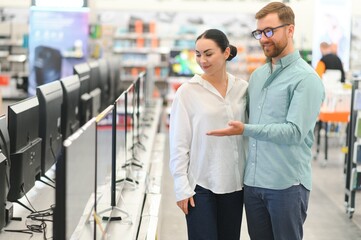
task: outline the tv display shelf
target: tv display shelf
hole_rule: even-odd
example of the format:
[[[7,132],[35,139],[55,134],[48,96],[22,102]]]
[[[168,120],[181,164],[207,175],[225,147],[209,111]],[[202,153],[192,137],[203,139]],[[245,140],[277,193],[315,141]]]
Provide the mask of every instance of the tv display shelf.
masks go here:
[[[159,207],[161,194],[160,190],[164,149],[165,145],[165,135],[157,132],[162,109],[162,103],[161,99],[156,99],[155,105],[151,107],[152,117],[153,119],[149,125],[142,130],[142,134],[147,136],[142,143],[146,150],[137,150],[137,158],[143,162],[142,168],[133,167],[133,172],[131,177],[139,183],[135,185],[127,182],[117,184],[116,190],[122,194],[117,194],[117,203],[116,207],[128,213],[130,217],[115,221],[109,221],[101,220],[96,229],[97,239],[136,239],[137,234],[147,235],[156,234]],[[14,202],[14,217],[22,219],[18,221],[12,220],[0,233],[0,240],[29,240],[30,234],[4,231],[7,230],[22,230],[27,229],[26,224],[40,224],[40,222],[34,222],[26,218],[30,213],[28,210]],[[49,208],[55,204],[55,189],[50,187],[38,180],[34,187],[27,193],[27,197],[36,210],[40,211]],[[107,209],[112,206],[109,201],[110,189],[110,182],[104,185],[97,191],[98,197],[97,212],[100,218],[103,216],[113,216],[124,215],[115,210],[101,214],[101,211]],[[93,228],[92,218],[89,222],[84,224],[76,229],[79,239],[87,240],[92,238],[94,229]],[[125,170],[121,167],[124,162],[124,152],[119,152],[117,162],[117,179],[124,177]],[[53,236],[53,226],[52,222],[46,222],[46,235],[50,240]],[[32,240],[43,239],[43,233],[33,233]],[[55,166],[46,173],[49,177],[54,178],[55,174]],[[25,197],[19,199],[25,205],[30,207]],[[127,155],[128,159],[132,157],[130,149]],[[83,217],[89,216],[87,208]],[[128,141],[132,141],[131,132]],[[131,147],[131,143],[129,143],[127,148]]]

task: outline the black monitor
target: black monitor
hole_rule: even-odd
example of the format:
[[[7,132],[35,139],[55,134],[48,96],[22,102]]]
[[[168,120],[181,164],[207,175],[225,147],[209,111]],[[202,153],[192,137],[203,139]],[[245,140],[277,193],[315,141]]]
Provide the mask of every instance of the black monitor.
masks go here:
[[[80,126],[84,125],[84,124],[92,118],[93,114],[93,100],[92,95],[88,94],[90,93],[85,93],[80,96],[79,112]]]
[[[120,58],[116,56],[112,56],[114,57],[109,58],[109,69],[110,77],[109,75],[110,81],[111,97],[111,101],[115,101],[115,99],[117,99],[125,89],[123,89],[120,79],[120,75],[121,63]]]
[[[99,76],[100,83],[100,87],[102,91],[101,98],[101,103],[102,109],[105,109],[108,105],[113,104],[113,103],[115,99],[114,94],[112,94],[112,90],[114,89],[114,85],[112,84],[111,86],[111,81],[109,72],[110,70],[109,65],[107,59],[103,58],[98,60],[99,69],[100,77]]]
[[[101,111],[101,96],[102,92],[100,88],[96,88],[90,92],[89,95],[91,96],[92,100],[92,109],[91,116],[94,117],[98,115]]]
[[[84,94],[85,93],[89,93],[90,89],[90,68],[88,63],[84,62],[85,63],[79,63],[73,66],[73,73],[77,75],[78,75],[80,82],[80,95]]]
[[[7,176],[7,171],[8,167],[7,163],[7,159],[3,153],[1,151],[0,153],[0,231],[9,221],[9,219],[7,219],[6,212],[6,208],[7,188],[8,190],[7,181],[8,181]]]
[[[39,135],[39,105],[38,98],[34,96],[21,101],[9,106],[8,109],[8,127],[10,143],[10,189],[7,197],[9,201],[15,202],[19,199],[34,186],[36,180],[40,179],[41,171],[41,143],[42,141]]]
[[[61,133],[64,140],[78,129],[80,124],[79,117],[79,105],[80,93],[79,95],[80,87],[80,83],[78,75],[72,75],[67,77],[60,79],[60,81],[63,91],[63,100],[61,116]]]
[[[113,114],[114,106],[110,105],[97,116],[97,160],[97,186],[100,187],[106,185],[109,181],[108,177],[111,176],[112,171],[116,166],[112,166],[113,142]],[[101,200],[105,202],[110,202],[110,197],[109,199],[105,199],[108,195],[104,195]]]
[[[0,155],[0,230],[11,220],[6,218],[6,212],[5,208],[7,200],[7,193],[8,195],[10,181],[9,176],[9,166],[10,146],[10,142],[7,125],[7,120],[5,115],[1,115],[3,116],[0,116],[0,146],[1,150]]]
[[[99,87],[100,83],[100,73],[99,64],[97,60],[89,60],[88,63],[90,71],[89,92]]]
[[[62,140],[61,129],[61,109],[63,101],[63,92],[62,87],[60,81],[56,81],[37,87],[36,92],[39,102],[39,134],[42,139],[41,160],[41,170],[43,177],[47,171],[48,171],[61,155]]]
[[[7,120],[6,115],[2,115],[1,117],[0,115],[0,148],[3,153],[8,160],[9,160],[10,156],[10,140],[9,136]]]
[[[93,224],[89,229],[94,229],[94,234],[96,234],[96,225],[95,221],[91,221],[87,222],[83,217],[86,206],[95,206],[96,200],[96,149],[96,125],[95,118],[93,118],[80,128],[72,135],[64,141],[63,145],[64,157],[56,163],[56,204],[54,215],[53,235],[55,240],[63,240],[70,239],[75,230],[78,225]],[[91,215],[91,210],[85,213]]]

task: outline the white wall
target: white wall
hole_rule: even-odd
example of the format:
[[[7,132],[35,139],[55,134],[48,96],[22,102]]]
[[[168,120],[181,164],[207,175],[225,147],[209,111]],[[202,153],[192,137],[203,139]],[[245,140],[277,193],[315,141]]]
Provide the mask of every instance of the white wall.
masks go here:
[[[135,0],[131,1],[127,0],[89,0],[90,8],[93,9],[104,9],[134,11],[144,10],[147,11],[183,11],[192,12],[196,15],[205,12],[210,12],[225,13],[229,12],[250,13],[255,13],[262,7],[270,1],[260,0],[257,1],[253,0],[230,0],[226,1],[214,0],[202,1],[180,0]],[[290,0],[290,5],[296,13],[296,22],[295,43],[297,48],[312,49],[313,18],[314,12],[314,0]],[[0,7],[22,7],[26,8],[30,6],[30,0],[1,0]],[[357,0],[352,0],[352,15],[361,15],[361,1]]]

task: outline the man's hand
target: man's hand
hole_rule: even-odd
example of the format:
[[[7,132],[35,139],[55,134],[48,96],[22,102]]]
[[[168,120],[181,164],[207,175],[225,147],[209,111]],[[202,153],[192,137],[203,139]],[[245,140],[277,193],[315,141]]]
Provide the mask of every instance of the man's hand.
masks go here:
[[[195,207],[195,205],[193,197],[188,198],[183,200],[178,201],[177,204],[180,209],[187,215],[188,213],[188,207],[189,203],[192,207]]]
[[[239,121],[231,121],[228,123],[229,127],[222,129],[212,130],[208,132],[207,131],[207,135],[218,136],[225,136],[238,135],[242,135],[244,131],[244,123]]]

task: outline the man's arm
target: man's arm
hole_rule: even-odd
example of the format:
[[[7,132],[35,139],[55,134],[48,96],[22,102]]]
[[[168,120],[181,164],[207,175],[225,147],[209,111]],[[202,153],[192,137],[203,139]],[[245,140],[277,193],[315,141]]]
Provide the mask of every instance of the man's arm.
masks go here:
[[[210,130],[212,131],[207,132],[207,135],[218,136],[225,136],[238,135],[242,135],[244,131],[244,123],[239,121],[231,121],[228,123],[229,127],[222,129]]]

